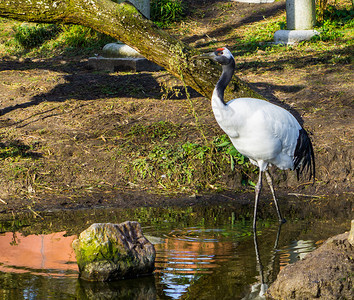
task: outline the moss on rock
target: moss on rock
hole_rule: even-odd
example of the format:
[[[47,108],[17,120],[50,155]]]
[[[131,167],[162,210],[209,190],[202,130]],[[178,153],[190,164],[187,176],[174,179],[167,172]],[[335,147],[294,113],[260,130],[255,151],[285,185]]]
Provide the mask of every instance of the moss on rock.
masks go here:
[[[155,252],[154,246],[143,236],[140,223],[128,221],[120,224],[102,223],[92,224],[90,227],[81,233],[78,239],[73,242],[73,247],[75,251],[81,279],[93,281],[109,281],[119,279],[135,277],[148,274],[154,270]]]

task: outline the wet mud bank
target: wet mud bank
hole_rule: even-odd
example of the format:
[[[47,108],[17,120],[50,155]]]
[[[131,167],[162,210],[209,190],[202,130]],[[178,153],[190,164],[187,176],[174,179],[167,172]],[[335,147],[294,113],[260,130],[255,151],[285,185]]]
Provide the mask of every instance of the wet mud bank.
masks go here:
[[[188,206],[209,204],[248,205],[251,212],[253,205],[252,183],[257,182],[257,172],[245,163],[231,170],[229,156],[224,156],[210,145],[223,134],[212,114],[210,100],[189,89],[190,99],[186,95],[183,84],[164,71],[132,73],[122,72],[95,72],[87,68],[87,57],[58,57],[46,58],[0,57],[0,214],[100,207]],[[217,47],[229,44],[236,61],[236,75],[269,100],[290,110],[309,133],[315,150],[316,180],[314,184],[304,177],[299,183],[294,173],[271,169],[276,191],[284,208],[297,206],[299,212],[315,205],[328,209],[352,209],[353,108],[352,101],[354,94],[349,46],[324,44],[323,48],[312,45],[283,48],[279,51],[262,47],[252,50],[240,49],[237,40],[249,26],[274,18],[277,23],[284,14],[285,1],[266,4],[261,7],[253,4],[188,1],[194,10],[183,25],[167,30],[173,35],[201,51],[210,51],[210,42]],[[272,208],[268,190],[264,187],[260,202]],[[205,147],[212,149],[212,154],[206,154]],[[246,55],[241,54],[246,50],[251,52]]]

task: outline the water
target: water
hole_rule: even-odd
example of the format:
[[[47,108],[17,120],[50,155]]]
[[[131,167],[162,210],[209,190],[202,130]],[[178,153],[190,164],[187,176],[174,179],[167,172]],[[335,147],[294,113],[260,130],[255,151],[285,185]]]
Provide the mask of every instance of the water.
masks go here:
[[[52,213],[44,216],[44,220],[37,219],[5,220],[0,225],[0,299],[256,299],[261,288],[272,282],[281,268],[300,259],[320,245],[329,236],[346,231],[349,227],[349,221],[319,220],[314,222],[307,220],[290,220],[280,228],[274,221],[263,220],[259,221],[255,247],[251,218],[231,207],[191,207],[189,208],[141,208],[133,210],[102,209]],[[80,232],[96,222],[106,222],[119,223],[127,220],[139,221],[142,225],[144,234],[154,243],[157,254],[155,263],[156,269],[153,276],[110,283],[90,283],[78,279],[78,271],[71,243]]]

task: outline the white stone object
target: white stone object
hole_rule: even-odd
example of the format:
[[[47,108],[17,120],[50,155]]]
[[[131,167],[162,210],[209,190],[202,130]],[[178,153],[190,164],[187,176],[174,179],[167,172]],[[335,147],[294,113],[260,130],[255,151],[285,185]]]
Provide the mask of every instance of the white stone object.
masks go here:
[[[275,44],[282,44],[289,45],[298,43],[305,40],[309,40],[314,36],[320,34],[315,30],[279,30],[275,32],[274,36],[274,40]]]
[[[104,46],[102,50],[102,57],[112,58],[131,57],[140,58],[144,57],[141,54],[134,49],[127,45],[120,43],[109,43]]]
[[[315,24],[316,18],[316,14],[315,0],[286,0],[286,8],[287,30],[308,30],[313,29]]]

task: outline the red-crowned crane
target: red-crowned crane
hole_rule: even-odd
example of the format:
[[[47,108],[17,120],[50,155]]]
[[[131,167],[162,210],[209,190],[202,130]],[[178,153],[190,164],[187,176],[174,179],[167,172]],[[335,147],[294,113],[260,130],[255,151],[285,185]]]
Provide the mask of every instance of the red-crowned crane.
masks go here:
[[[222,74],[214,89],[212,97],[212,109],[216,120],[219,125],[228,136],[235,147],[241,154],[249,158],[252,163],[259,167],[259,176],[258,181],[255,187],[255,202],[254,211],[253,228],[256,228],[257,212],[257,208],[262,185],[262,174],[264,171],[268,183],[271,190],[280,223],[284,223],[285,219],[282,217],[274,190],[272,180],[268,170],[268,165],[274,165],[283,170],[290,169],[297,171],[297,178],[301,174],[305,167],[309,173],[310,179],[315,177],[315,168],[314,153],[311,141],[307,133],[301,126],[292,114],[286,110],[269,102],[260,99],[250,98],[238,98],[225,103],[224,98],[224,92],[234,73],[235,67],[235,61],[231,52],[226,48],[219,48],[214,52],[192,58],[207,59],[211,59],[222,65]]]

